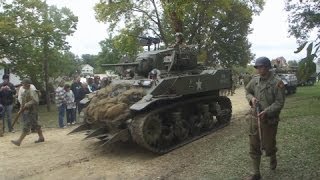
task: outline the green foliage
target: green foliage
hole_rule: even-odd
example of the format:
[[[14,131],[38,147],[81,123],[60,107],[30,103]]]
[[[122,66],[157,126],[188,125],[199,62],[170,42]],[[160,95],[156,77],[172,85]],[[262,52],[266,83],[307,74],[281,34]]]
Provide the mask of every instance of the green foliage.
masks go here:
[[[146,34],[151,33],[159,37],[166,43],[166,39],[163,33],[165,31],[162,23],[162,7],[157,5],[160,3],[155,0],[140,1],[138,0],[129,1],[125,0],[115,0],[111,1],[101,1],[95,5],[95,9],[96,13],[96,17],[99,21],[106,22],[111,26],[109,28],[112,33],[119,23],[124,21],[126,25],[133,25],[136,27],[133,29],[140,28],[146,30],[144,33]]]
[[[303,86],[298,88],[297,92],[293,97],[289,96],[289,98],[286,103],[285,109],[286,110],[282,112],[281,116],[284,118],[300,117],[309,116],[320,116],[320,110],[319,112],[320,104],[320,84],[318,83],[313,86]]]
[[[289,67],[293,67],[298,66],[298,62],[295,60],[289,60],[288,63]]]
[[[256,70],[255,69],[253,66],[249,65],[245,66],[247,67],[236,65],[234,66],[232,66],[233,73],[237,74],[235,75],[239,75],[243,74],[242,75],[246,73],[249,73],[250,75],[254,75]]]
[[[309,58],[305,58],[303,59],[299,62],[298,69],[297,77],[299,82],[303,82],[307,81],[310,77],[310,76],[316,72],[316,64],[312,61],[314,60]]]
[[[156,0],[149,0],[143,1],[135,0],[131,1],[121,0],[115,0],[111,1],[101,1],[95,5],[95,10],[97,14],[97,19],[101,21],[110,23],[111,32],[119,23],[123,21],[132,28],[141,30],[140,35],[149,34],[159,36],[166,46],[173,41],[175,32],[183,32],[187,44],[197,44],[200,61],[210,64],[220,63],[223,67],[230,67],[233,65],[245,66],[253,57],[250,51],[250,44],[247,39],[247,36],[250,31],[250,25],[253,13],[260,12],[264,4],[264,0],[244,1],[240,0],[210,1],[203,1],[181,0],[176,1]],[[121,39],[126,42],[128,39]],[[119,44],[126,44],[122,42]]]
[[[95,69],[96,67],[98,72],[104,72],[105,68],[101,68],[100,65],[103,64],[111,64],[118,63],[121,59],[125,58],[129,60],[130,61],[132,61],[139,52],[143,51],[143,49],[138,43],[138,38],[137,38],[142,30],[139,28],[134,29],[135,27],[129,30],[130,26],[126,28],[121,30],[119,35],[113,37],[111,36],[100,43],[101,48],[102,46],[102,51],[98,54]]]
[[[289,13],[288,22],[289,20],[289,33],[297,39],[300,44],[295,53],[301,52],[305,47],[308,43],[306,50],[307,51],[306,58],[313,59],[319,55],[320,51],[319,52],[320,44],[320,11],[319,13],[320,5],[320,1],[316,0],[308,0],[297,2],[293,0],[286,0],[286,9]],[[314,31],[318,31],[316,39],[312,42],[308,42],[309,36]]]
[[[95,67],[96,63],[95,65],[97,57],[96,55],[84,54],[81,56],[82,62],[82,64],[88,64],[93,67]]]
[[[76,25],[78,20],[69,9],[65,8],[58,9],[56,6],[49,6],[44,2],[40,0],[16,0],[8,2],[4,1],[0,2],[2,8],[0,12],[0,57],[6,57],[11,60],[11,69],[21,77],[30,76],[34,82],[44,82],[44,69],[43,69],[45,62],[48,62],[48,74],[51,78],[74,70],[75,56],[68,52],[69,46],[66,41],[66,37],[72,34],[76,29]]]
[[[320,21],[320,14],[319,10],[320,6],[320,1],[316,0],[305,0],[298,2],[295,0],[286,0],[286,9],[289,13],[288,21],[289,23],[289,33],[295,37],[299,40],[307,40],[310,34],[313,30],[318,30],[319,33]],[[318,34],[318,39],[320,36],[320,34]]]

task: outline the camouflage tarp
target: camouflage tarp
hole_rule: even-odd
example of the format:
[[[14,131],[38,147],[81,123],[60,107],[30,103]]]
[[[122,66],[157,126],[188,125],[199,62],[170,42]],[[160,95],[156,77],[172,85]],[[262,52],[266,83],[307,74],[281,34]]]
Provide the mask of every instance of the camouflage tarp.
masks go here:
[[[91,123],[95,121],[121,121],[125,120],[130,116],[130,112],[129,107],[133,104],[140,100],[145,94],[144,90],[141,88],[132,87],[131,85],[127,84],[119,84],[115,85],[111,85],[98,91],[89,97],[90,101],[89,105],[84,109],[85,118],[88,123]]]

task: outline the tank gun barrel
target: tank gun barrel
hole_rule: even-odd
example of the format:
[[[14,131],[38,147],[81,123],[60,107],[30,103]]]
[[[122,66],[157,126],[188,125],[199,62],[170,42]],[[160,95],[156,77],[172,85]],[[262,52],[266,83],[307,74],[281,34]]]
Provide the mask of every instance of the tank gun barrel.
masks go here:
[[[115,64],[101,64],[102,67],[110,67],[125,66],[137,66],[140,64],[138,63],[119,63]]]

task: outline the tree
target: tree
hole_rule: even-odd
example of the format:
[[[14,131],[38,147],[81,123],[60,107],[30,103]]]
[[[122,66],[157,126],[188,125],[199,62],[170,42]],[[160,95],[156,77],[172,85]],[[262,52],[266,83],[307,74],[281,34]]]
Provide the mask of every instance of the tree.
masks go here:
[[[294,67],[298,66],[298,62],[295,60],[289,60],[288,63],[289,68],[290,67]]]
[[[68,52],[69,46],[65,39],[75,31],[77,22],[77,17],[73,15],[69,9],[65,8],[58,9],[56,6],[48,6],[45,1],[37,0],[16,0],[11,2],[1,1],[2,9],[0,15],[0,29],[1,33],[0,40],[0,56],[9,58],[12,62],[12,67],[21,77],[28,76],[35,82],[44,82],[46,92],[47,102],[50,102],[48,88],[48,77],[57,73],[50,66],[61,65],[58,69],[62,69],[64,63],[58,63],[56,59],[64,56]],[[50,108],[49,103],[47,103],[49,109]]]
[[[165,31],[162,20],[162,8],[159,1],[153,0],[140,1],[138,0],[126,1],[128,0],[114,0],[112,1],[101,1],[95,5],[95,10],[97,14],[97,19],[102,22],[106,22],[110,24],[110,31],[113,31],[116,27],[118,23],[124,20],[125,24],[131,26],[136,26],[141,27],[147,31],[144,33],[151,33],[161,38],[166,45],[167,41],[165,35]]]
[[[316,65],[312,60],[305,58],[303,59],[299,62],[297,76],[299,82],[306,82],[310,77],[310,76],[316,72]]]
[[[313,60],[319,55],[320,51],[319,52],[320,44],[320,11],[319,13],[320,5],[320,1],[316,0],[301,0],[298,2],[295,0],[286,0],[286,9],[289,13],[288,19],[289,25],[289,34],[295,37],[300,45],[294,53],[299,53],[306,47],[307,52],[306,57]],[[308,42],[310,34],[315,31],[317,32],[316,38]]]
[[[215,60],[220,61],[223,66],[230,66],[234,63],[245,66],[252,56],[250,52],[250,45],[246,37],[250,31],[249,26],[252,20],[251,16],[255,13],[260,11],[264,3],[264,0],[246,1],[237,1],[233,0],[217,1],[204,1],[182,0],[171,1],[165,0],[149,0],[143,1],[135,0],[131,1],[123,0],[115,0],[111,1],[101,1],[95,7],[98,20],[109,23],[112,31],[120,21],[125,21],[126,25],[139,27],[144,30],[142,34],[152,33],[162,39],[166,46],[174,38],[173,34],[177,32],[183,32],[187,43],[190,44],[197,44],[200,61],[206,59],[209,63]]]
[[[98,55],[96,63],[96,67],[98,72],[102,72],[106,68],[101,68],[101,64],[114,64],[119,62],[124,59],[126,59],[126,61],[131,61],[136,57],[137,53],[142,52],[143,48],[139,45],[139,40],[138,42],[140,32],[143,30],[139,28],[133,29],[135,28],[126,27],[120,31],[120,34],[113,37],[111,36],[100,43],[102,50]]]
[[[97,58],[96,55],[87,54],[83,54],[81,57],[83,65],[84,64],[88,64],[93,67],[95,68],[96,65],[95,62]]]

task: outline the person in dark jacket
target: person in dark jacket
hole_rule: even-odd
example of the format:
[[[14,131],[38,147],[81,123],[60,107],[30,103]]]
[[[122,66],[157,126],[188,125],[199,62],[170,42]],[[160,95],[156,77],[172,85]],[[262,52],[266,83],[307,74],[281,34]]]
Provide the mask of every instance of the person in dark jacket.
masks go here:
[[[75,78],[71,86],[71,89],[74,95],[75,100],[76,104],[76,109],[78,109],[78,114],[80,113],[79,108],[79,103],[82,98],[80,96],[80,90],[82,87],[82,83],[80,82],[80,78],[79,76]],[[75,112],[75,117],[74,117],[76,120],[76,114]]]
[[[85,95],[90,93],[89,87],[88,89],[88,84],[86,83],[82,83],[82,87],[79,91],[79,95],[80,101],[86,97],[87,96]],[[78,111],[79,113],[80,115],[80,113],[85,106],[85,104],[83,104],[79,103]]]
[[[2,78],[3,79],[3,83],[0,84],[0,102],[3,106],[4,109],[3,114],[3,131],[5,127],[5,119],[7,119],[7,123],[9,132],[13,132],[12,123],[11,125],[12,116],[12,112],[14,100],[14,95],[17,93],[13,84],[9,82],[9,76],[8,74],[4,74]]]

